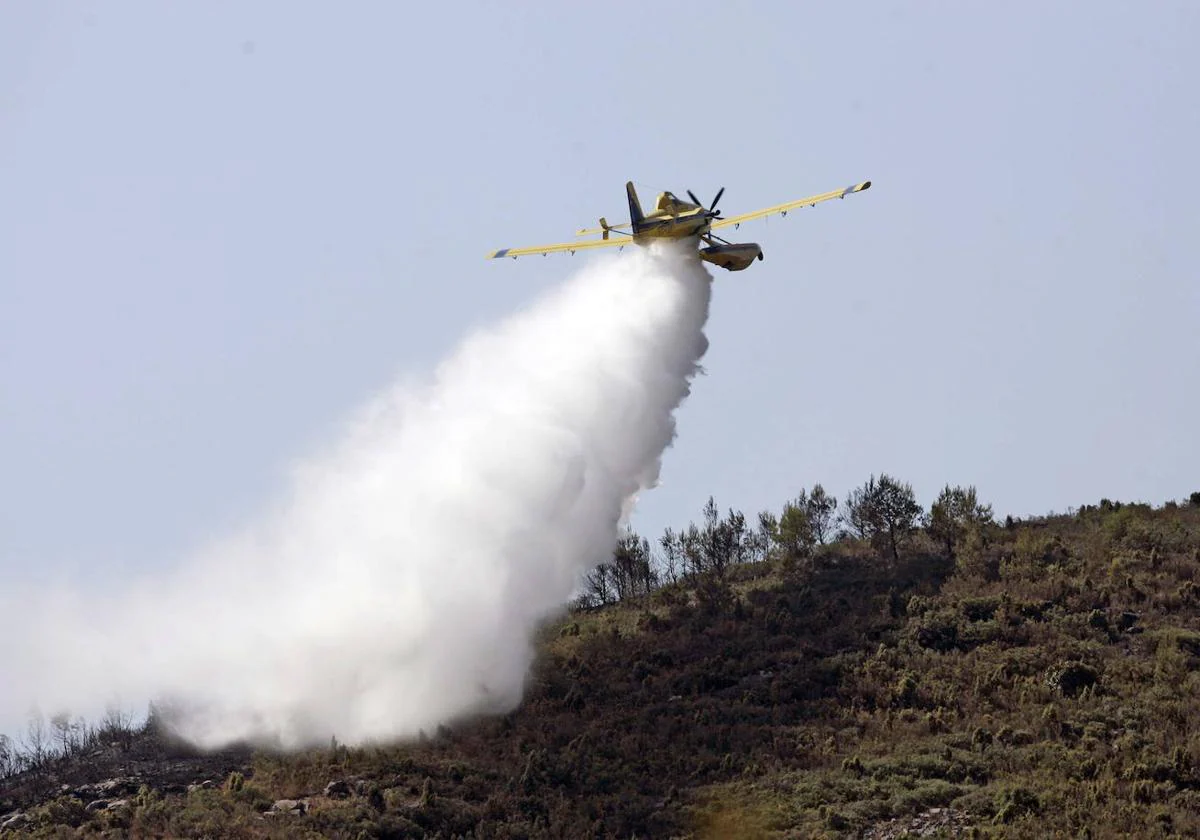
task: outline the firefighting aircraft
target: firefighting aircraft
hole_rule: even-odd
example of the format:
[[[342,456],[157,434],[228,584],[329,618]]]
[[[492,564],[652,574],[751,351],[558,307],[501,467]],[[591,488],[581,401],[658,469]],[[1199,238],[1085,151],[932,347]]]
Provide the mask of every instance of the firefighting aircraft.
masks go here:
[[[756,243],[732,243],[714,234],[713,230],[732,226],[736,229],[744,222],[778,213],[784,217],[791,210],[839,198],[868,189],[872,185],[869,180],[855,185],[727,218],[720,215],[716,207],[724,191],[722,186],[707,209],[689,189],[690,202],[681,200],[669,191],[658,194],[654,210],[644,214],[632,182],[627,182],[626,187],[630,216],[630,222],[610,226],[602,216],[599,220],[600,228],[577,230],[576,236],[602,234],[601,239],[521,248],[503,248],[488,254],[489,259],[561,252],[574,253],[579,250],[616,246],[622,248],[628,244],[646,245],[657,239],[680,239],[693,236],[707,244],[698,251],[701,259],[731,271],[738,271],[749,267],[755,259],[763,260],[762,248]]]

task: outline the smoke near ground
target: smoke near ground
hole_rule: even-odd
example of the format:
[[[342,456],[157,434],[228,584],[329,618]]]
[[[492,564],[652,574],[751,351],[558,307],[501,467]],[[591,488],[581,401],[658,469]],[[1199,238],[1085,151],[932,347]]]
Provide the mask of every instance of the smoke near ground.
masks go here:
[[[139,581],[116,598],[66,591],[0,595],[0,719],[20,719],[33,702],[46,712],[95,706],[111,696],[173,698],[179,733],[205,747],[245,738],[294,746],[336,738],[350,743],[410,736],[467,715],[507,710],[519,702],[531,657],[530,634],[539,621],[563,608],[583,572],[610,557],[619,524],[637,494],[657,482],[661,455],[675,435],[674,416],[704,351],[711,278],[691,246],[675,243],[636,249],[594,262],[533,306],[496,327],[470,336],[425,384],[397,384],[367,402],[328,449],[298,466],[287,494],[251,529],[200,549],[186,565],[161,579]]]

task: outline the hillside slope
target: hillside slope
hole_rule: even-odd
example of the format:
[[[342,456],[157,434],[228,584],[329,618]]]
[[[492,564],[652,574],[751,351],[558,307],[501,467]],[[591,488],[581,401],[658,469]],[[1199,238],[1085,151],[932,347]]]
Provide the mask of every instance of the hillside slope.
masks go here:
[[[358,748],[336,745],[291,756],[235,751],[212,757],[193,756],[148,731],[134,741],[125,764],[94,756],[51,762],[0,783],[0,832],[12,837],[118,836],[420,838],[724,837],[896,836],[905,827],[933,836],[1090,837],[1200,836],[1200,505],[1154,507],[1105,503],[1067,515],[973,527],[948,536],[928,520],[899,547],[844,536],[829,545],[789,542],[763,560],[707,570],[602,608],[578,609],[544,631],[525,702],[511,714],[441,730],[412,745]]]

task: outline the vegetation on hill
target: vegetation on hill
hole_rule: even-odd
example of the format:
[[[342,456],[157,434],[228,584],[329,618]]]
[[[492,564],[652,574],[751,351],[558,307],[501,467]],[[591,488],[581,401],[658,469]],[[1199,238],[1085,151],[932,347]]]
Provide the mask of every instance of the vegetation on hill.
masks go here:
[[[751,523],[737,510],[721,515],[711,500],[700,523],[650,541],[628,533],[567,616],[543,630],[526,700],[511,714],[441,729],[412,744],[350,748],[336,743],[293,756],[244,751],[202,757],[168,741],[151,723],[133,738],[110,726],[84,746],[41,752],[0,741],[0,834],[6,836],[126,836],[415,838],[892,837],[907,827],[946,837],[1184,837],[1200,835],[1200,493],[1159,507],[1103,501],[1065,514],[997,523],[972,488],[946,488],[927,512],[905,484],[883,475],[852,491],[841,505],[818,486]]]

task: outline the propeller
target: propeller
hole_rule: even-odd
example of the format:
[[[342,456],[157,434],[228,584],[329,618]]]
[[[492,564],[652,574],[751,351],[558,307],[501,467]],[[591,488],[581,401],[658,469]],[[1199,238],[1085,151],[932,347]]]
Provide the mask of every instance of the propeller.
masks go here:
[[[714,198],[706,213],[710,218],[721,218],[720,214],[715,210],[716,206],[724,192],[725,188],[721,187]],[[702,208],[703,204],[690,189],[686,191],[692,202]]]

